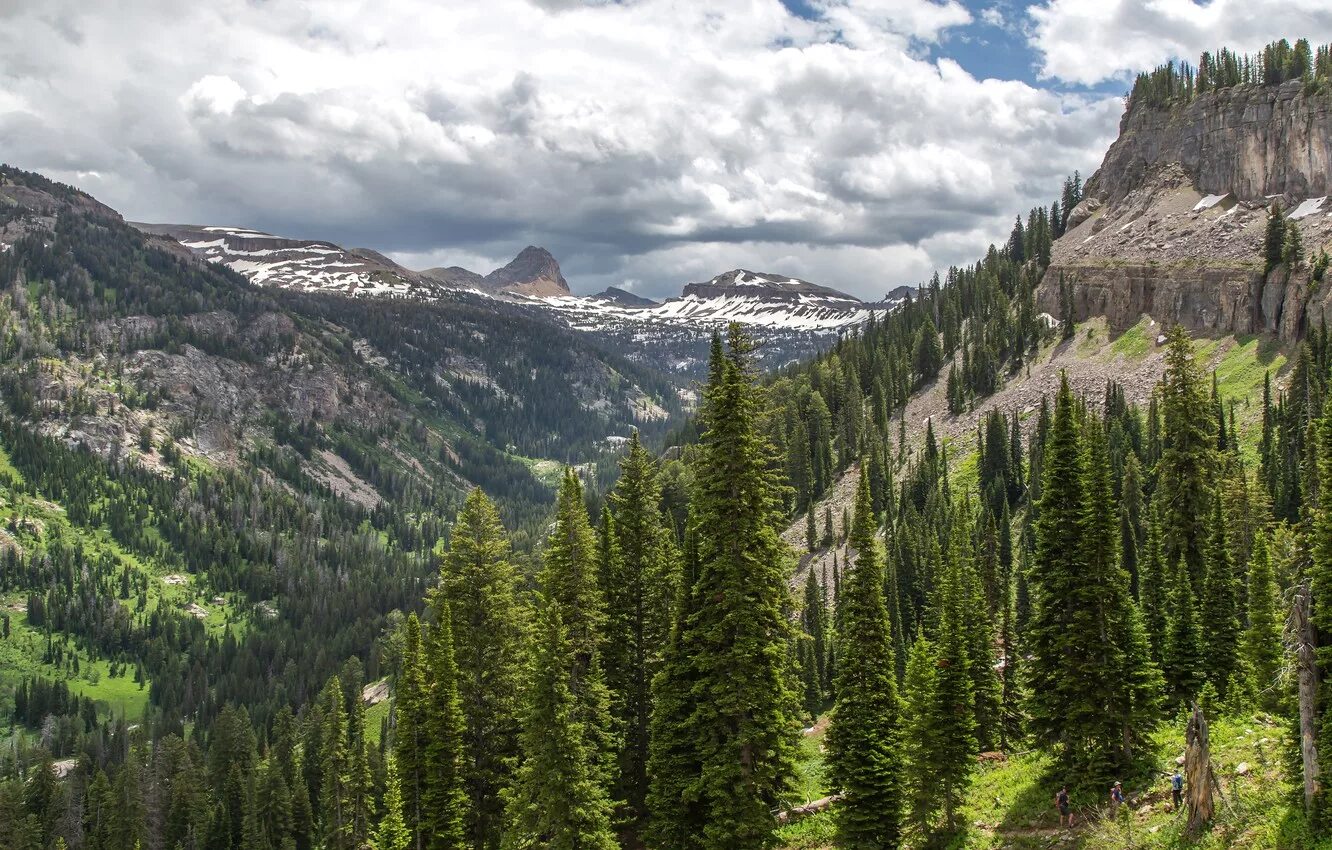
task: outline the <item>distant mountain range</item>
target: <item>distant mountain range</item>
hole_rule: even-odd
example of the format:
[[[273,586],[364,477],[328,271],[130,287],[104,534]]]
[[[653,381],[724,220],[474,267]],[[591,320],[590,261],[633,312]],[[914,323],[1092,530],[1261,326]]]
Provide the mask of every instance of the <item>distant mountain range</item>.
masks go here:
[[[543,308],[579,331],[607,332],[625,323],[707,331],[733,321],[770,331],[824,334],[862,323],[876,310],[894,309],[914,292],[911,287],[898,287],[882,302],[868,303],[832,288],[783,275],[735,269],[703,282],[685,284],[681,295],[660,303],[614,286],[592,296],[573,295],[555,257],[543,248],[528,245],[511,262],[484,275],[458,266],[411,270],[370,249],[342,247],[328,241],[289,239],[241,227],[135,224],[146,233],[169,237],[208,261],[223,264],[265,287],[359,297],[437,299],[447,292],[468,292]]]

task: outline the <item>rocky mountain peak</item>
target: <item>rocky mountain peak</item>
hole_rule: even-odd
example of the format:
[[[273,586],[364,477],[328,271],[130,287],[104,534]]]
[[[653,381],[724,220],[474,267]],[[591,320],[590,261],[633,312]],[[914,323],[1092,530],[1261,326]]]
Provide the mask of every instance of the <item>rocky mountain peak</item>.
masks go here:
[[[526,295],[547,296],[569,294],[569,287],[561,272],[558,262],[546,249],[535,246],[527,246],[509,263],[485,276],[485,282],[492,288]]]

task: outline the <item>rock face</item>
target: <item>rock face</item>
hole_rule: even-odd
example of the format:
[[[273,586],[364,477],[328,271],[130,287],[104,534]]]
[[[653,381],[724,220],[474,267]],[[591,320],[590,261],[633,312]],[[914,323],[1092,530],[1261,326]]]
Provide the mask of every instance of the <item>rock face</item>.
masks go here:
[[[1308,95],[1298,82],[1272,87],[1246,86],[1201,95],[1185,106],[1134,109],[1122,119],[1120,135],[1087,185],[1084,200],[1070,213],[1065,234],[1054,244],[1051,263],[1036,294],[1039,308],[1056,316],[1065,315],[1065,297],[1076,321],[1103,314],[1115,331],[1133,326],[1144,313],[1163,323],[1179,323],[1191,330],[1219,333],[1270,333],[1289,343],[1298,339],[1310,323],[1329,310],[1328,287],[1314,285],[1308,262],[1292,270],[1281,266],[1264,275],[1263,244],[1270,202],[1280,202],[1290,213],[1289,226],[1300,228],[1307,258],[1332,244],[1332,204],[1328,204],[1332,171],[1332,94]]]
[[[1329,176],[1332,172],[1332,98],[1327,93],[1306,95],[1301,82],[1293,81],[1275,87],[1243,86],[1202,94],[1187,105],[1173,109],[1137,108],[1122,118],[1119,139],[1112,145],[1099,172],[1088,185],[1088,194],[1113,205],[1142,183],[1150,169],[1161,164],[1178,163],[1193,177],[1196,189],[1205,194],[1235,194],[1240,200],[1259,201],[1276,194],[1290,199],[1329,195]]]
[[[568,285],[555,258],[543,248],[528,245],[511,262],[487,275],[484,280],[493,289],[535,296],[555,296],[569,293]]]

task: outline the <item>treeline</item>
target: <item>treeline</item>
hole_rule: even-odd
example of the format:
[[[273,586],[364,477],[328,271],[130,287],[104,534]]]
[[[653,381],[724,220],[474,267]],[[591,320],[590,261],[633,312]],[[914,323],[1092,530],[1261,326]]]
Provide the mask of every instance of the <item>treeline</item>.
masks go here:
[[[1160,108],[1189,102],[1199,95],[1245,85],[1273,86],[1294,80],[1303,81],[1307,92],[1324,91],[1332,82],[1332,45],[1311,46],[1308,40],[1301,38],[1292,45],[1286,38],[1270,43],[1257,54],[1240,54],[1224,47],[1215,53],[1203,51],[1196,65],[1172,60],[1150,71],[1138,74],[1128,98],[1128,112],[1138,108]]]
[[[950,268],[944,277],[937,275],[899,310],[882,318],[872,317],[863,328],[846,336],[813,362],[787,369],[771,384],[771,395],[781,414],[772,420],[770,437],[785,457],[794,513],[805,513],[864,449],[876,495],[892,460],[884,448],[893,434],[891,419],[899,417],[911,395],[937,380],[946,364],[948,408],[957,414],[998,389],[1052,333],[1053,324],[1036,310],[1034,293],[1050,260],[1051,243],[1065,232],[1069,215],[1082,199],[1082,181],[1077,173],[1066,180],[1061,197],[1018,218],[1006,245],[993,247],[973,266]]]

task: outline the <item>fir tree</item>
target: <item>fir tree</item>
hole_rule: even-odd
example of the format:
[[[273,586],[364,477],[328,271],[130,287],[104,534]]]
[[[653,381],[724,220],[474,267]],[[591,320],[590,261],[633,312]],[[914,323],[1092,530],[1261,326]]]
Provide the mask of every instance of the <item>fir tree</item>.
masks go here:
[[[615,554],[606,560],[603,575],[607,613],[605,662],[606,680],[612,695],[612,712],[621,734],[615,797],[625,800],[629,821],[640,826],[647,814],[649,731],[653,705],[652,680],[662,668],[664,650],[669,639],[679,580],[678,556],[659,512],[661,492],[654,461],[633,432],[627,454],[621,464],[621,475],[609,498],[611,521],[606,524],[605,535]]]
[[[566,469],[557,500],[554,527],[543,550],[544,568],[539,579],[545,598],[556,607],[568,633],[574,660],[569,683],[576,705],[576,720],[587,737],[587,750],[593,774],[608,792],[613,778],[609,759],[618,749],[612,730],[610,699],[602,665],[602,633],[606,623],[604,590],[596,574],[600,553],[584,502],[581,484],[572,469]]]
[[[588,748],[588,735],[580,723],[578,702],[572,688],[574,672],[578,665],[576,652],[560,617],[560,606],[548,601],[542,612],[534,677],[529,692],[522,737],[522,762],[505,797],[509,825],[503,841],[504,850],[615,850],[618,846],[611,828],[612,807],[595,768],[595,756]]]
[[[398,775],[394,760],[391,756],[388,763],[386,786],[384,797],[384,815],[377,828],[373,844],[375,850],[406,850],[411,846],[413,837],[404,820],[403,803]]]
[[[965,593],[961,545],[953,545],[945,562],[945,567],[936,587],[936,634],[935,642],[937,675],[930,717],[936,729],[933,739],[936,745],[931,756],[934,777],[945,829],[950,832],[957,830],[959,815],[979,748],[975,734],[975,701],[969,649],[967,645],[966,607],[968,603]]]
[[[775,826],[773,814],[790,782],[797,733],[798,701],[788,686],[787,654],[792,628],[783,613],[787,565],[778,531],[783,524],[784,499],[770,445],[756,425],[762,408],[751,365],[752,344],[736,324],[728,330],[728,350],[705,391],[704,433],[696,471],[695,524],[698,551],[693,610],[677,647],[692,663],[696,679],[691,689],[694,751],[699,770],[694,781],[702,823],[700,847],[742,850],[767,846]],[[655,775],[653,783],[674,787],[683,777]]]
[[[332,676],[320,696],[322,713],[321,750],[318,754],[321,776],[321,790],[320,807],[325,846],[333,850],[351,850],[354,846],[355,815],[353,797],[353,759],[348,738],[346,712],[342,688],[338,676]]]
[[[934,724],[938,683],[938,666],[936,653],[924,634],[919,634],[910,649],[904,681],[904,704],[906,721],[904,725],[903,752],[906,768],[905,772],[908,818],[918,833],[928,834],[932,829],[939,810],[940,800],[937,791],[941,784],[938,776],[940,743],[938,736],[942,733]]]
[[[395,762],[399,778],[399,788],[404,798],[403,805],[405,822],[412,835],[412,846],[419,850],[425,850],[427,845],[424,831],[425,811],[423,803],[423,791],[425,786],[426,746],[424,693],[426,689],[426,673],[421,651],[421,627],[416,613],[410,613],[407,618],[404,630],[403,656],[395,693],[394,711],[396,720],[394,739]]]
[[[1201,606],[1202,621],[1208,627],[1208,638],[1204,644],[1204,663],[1208,679],[1222,699],[1226,699],[1230,680],[1238,674],[1238,653],[1240,632],[1236,606],[1235,573],[1226,536],[1225,524],[1219,497],[1214,501],[1207,555],[1207,569]]]
[[[862,463],[855,505],[855,517],[850,544],[856,555],[843,595],[843,626],[837,637],[841,662],[836,689],[837,699],[828,735],[829,767],[833,784],[843,796],[835,812],[840,846],[850,848],[879,848],[896,846],[900,840],[903,782],[900,752],[900,713],[891,625],[883,597],[883,575],[866,470]]]
[[[460,850],[464,847],[468,800],[463,783],[465,724],[459,690],[459,678],[452,633],[452,621],[446,599],[441,596],[435,599],[436,621],[425,647],[428,684],[421,696],[420,730],[425,736],[424,761],[422,773],[423,830],[427,833],[429,850]]]
[[[1166,562],[1172,563],[1183,555],[1196,593],[1201,591],[1205,564],[1204,542],[1207,538],[1207,515],[1210,504],[1214,438],[1211,431],[1212,423],[1199,369],[1196,363],[1191,342],[1181,327],[1175,324],[1167,333],[1166,369],[1159,386],[1164,420],[1164,438],[1162,454],[1157,464],[1157,486],[1155,495],[1160,513],[1163,553]]]
[[[520,729],[521,695],[528,655],[528,612],[518,593],[518,577],[509,557],[508,543],[494,504],[478,489],[469,493],[452,532],[450,549],[444,559],[439,592],[448,603],[459,671],[458,684],[466,731],[464,741],[464,785],[468,798],[467,844],[479,850],[497,847],[501,832],[503,805],[500,793],[508,784]]]
[[[806,686],[806,710],[816,716],[823,700],[824,684],[826,680],[827,639],[827,613],[824,592],[811,563],[805,585],[802,624],[809,638],[809,658],[812,675]]]
[[[1198,622],[1197,607],[1187,569],[1182,557],[1177,560],[1172,583],[1172,593],[1169,629],[1163,652],[1163,668],[1172,699],[1176,705],[1186,704],[1197,698],[1205,681],[1204,650]]]
[[[1148,507],[1148,516],[1145,549],[1140,568],[1140,600],[1144,626],[1149,638],[1152,658],[1158,665],[1162,661],[1167,629],[1167,612],[1170,602],[1168,575],[1162,560],[1159,526],[1155,505]]]
[[[1277,613],[1278,589],[1270,562],[1265,534],[1259,533],[1255,539],[1249,567],[1248,624],[1242,643],[1242,655],[1255,689],[1265,710],[1278,711],[1281,693],[1277,682],[1282,662],[1282,639],[1280,619]]]

